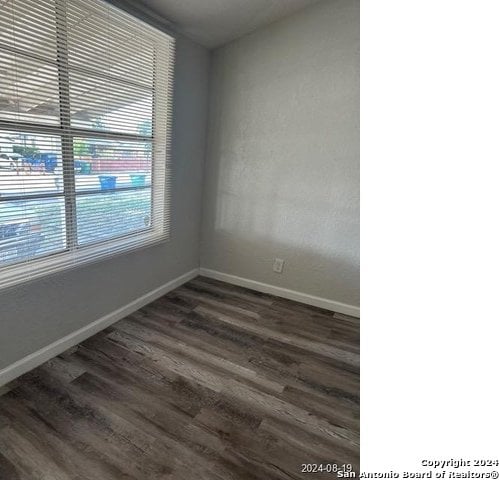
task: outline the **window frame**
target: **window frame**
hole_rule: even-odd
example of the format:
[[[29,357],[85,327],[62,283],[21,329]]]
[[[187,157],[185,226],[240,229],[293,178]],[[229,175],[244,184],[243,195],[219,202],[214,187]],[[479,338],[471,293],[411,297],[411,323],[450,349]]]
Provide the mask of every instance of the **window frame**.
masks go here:
[[[59,122],[51,124],[24,121],[0,120],[0,130],[37,135],[51,135],[60,139],[62,172],[62,192],[39,193],[1,197],[0,202],[13,201],[26,201],[44,198],[62,198],[64,202],[64,217],[65,245],[64,249],[0,267],[0,289],[4,287],[2,280],[3,273],[7,272],[7,277],[17,279],[7,284],[12,285],[70,268],[167,241],[170,237],[170,222],[166,220],[170,213],[171,195],[170,179],[171,173],[171,164],[170,160],[174,71],[172,59],[175,53],[175,39],[170,33],[160,32],[168,37],[170,58],[161,66],[168,77],[164,91],[160,91],[156,82],[156,72],[159,64],[157,58],[157,46],[154,47],[151,126],[151,135],[145,135],[78,127],[71,124],[70,71],[86,72],[84,67],[69,65],[66,0],[55,0],[55,19],[57,58],[55,62],[35,53],[23,51],[7,45],[1,46],[13,53],[52,65],[57,69]],[[151,144],[151,183],[144,186],[116,187],[114,192],[151,190],[151,224],[139,230],[85,244],[78,244],[77,222],[78,218],[76,203],[79,196],[104,194],[99,190],[77,190],[74,154],[74,138],[99,138],[107,140]],[[156,28],[107,2],[99,2],[139,23],[145,23],[151,28]],[[157,120],[157,106],[161,101],[168,112],[163,124]],[[161,138],[158,133],[158,124],[163,128]],[[133,81],[122,80],[126,85],[134,85]]]

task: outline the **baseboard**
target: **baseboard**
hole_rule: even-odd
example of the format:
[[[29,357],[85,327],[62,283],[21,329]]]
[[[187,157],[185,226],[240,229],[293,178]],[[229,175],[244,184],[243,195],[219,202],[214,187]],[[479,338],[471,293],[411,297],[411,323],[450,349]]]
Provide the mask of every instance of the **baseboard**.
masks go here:
[[[78,330],[35,352],[14,363],[0,371],[0,387],[8,383],[23,374],[33,369],[70,348],[80,343],[95,334],[144,306],[199,275],[199,269],[196,268],[157,288],[138,298],[126,305],[108,314]]]
[[[251,289],[261,292],[270,294],[332,311],[360,318],[360,308],[355,306],[315,296],[292,290],[260,282],[228,274],[214,270],[204,268],[200,268],[200,275]]]

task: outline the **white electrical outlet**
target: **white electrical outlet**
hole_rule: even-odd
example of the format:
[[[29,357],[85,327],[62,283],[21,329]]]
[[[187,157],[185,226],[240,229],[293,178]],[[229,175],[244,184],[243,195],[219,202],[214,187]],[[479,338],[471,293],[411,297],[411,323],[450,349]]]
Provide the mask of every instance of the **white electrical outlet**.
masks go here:
[[[273,271],[277,273],[282,273],[284,264],[284,260],[279,258],[275,258],[274,261],[273,267]]]

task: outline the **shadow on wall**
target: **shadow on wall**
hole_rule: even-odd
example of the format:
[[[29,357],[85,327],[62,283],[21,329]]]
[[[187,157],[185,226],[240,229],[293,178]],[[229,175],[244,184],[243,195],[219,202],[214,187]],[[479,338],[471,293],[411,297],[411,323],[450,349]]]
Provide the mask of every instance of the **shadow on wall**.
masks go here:
[[[358,161],[340,152],[331,152],[311,147],[310,142],[299,142],[291,138],[277,142],[268,140],[272,133],[252,137],[239,134],[236,141],[226,139],[220,129],[212,138],[207,166],[208,170],[203,217],[202,267],[356,306],[360,304],[359,283],[359,183]],[[272,272],[274,258],[285,259],[284,273],[279,274]]]
[[[360,304],[359,285],[359,202],[357,161],[352,168],[344,168],[352,163],[340,158],[337,162],[330,156],[322,154],[320,161],[310,160],[310,147],[306,144],[293,150],[294,154],[290,156],[286,146],[266,149],[265,137],[246,140],[238,151],[218,150],[212,158],[206,194],[202,251],[202,266],[223,272],[356,306]],[[273,260],[277,257],[286,260],[283,275],[272,272]]]

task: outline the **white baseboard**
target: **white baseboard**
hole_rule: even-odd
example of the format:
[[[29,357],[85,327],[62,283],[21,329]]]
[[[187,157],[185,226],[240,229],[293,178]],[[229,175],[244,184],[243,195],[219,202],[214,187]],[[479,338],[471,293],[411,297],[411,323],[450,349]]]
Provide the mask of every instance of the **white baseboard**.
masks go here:
[[[0,371],[0,387],[8,383],[23,374],[35,368],[45,362],[69,349],[116,322],[192,279],[199,275],[199,269],[196,268],[157,288],[138,298],[126,305],[110,313],[74,332],[6,367]]]
[[[205,268],[200,268],[200,275],[251,289],[261,292],[270,294],[332,311],[360,318],[360,308],[355,306],[311,295],[288,289],[244,278]]]

